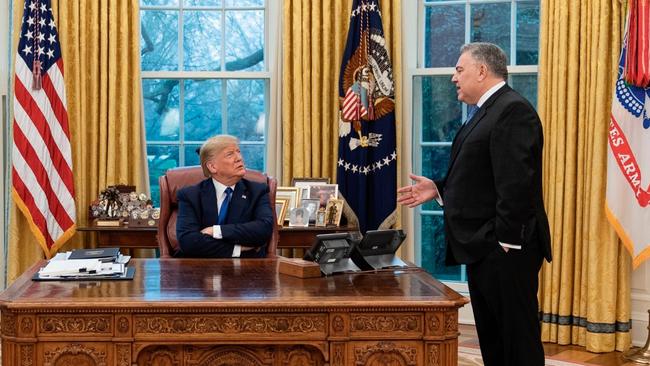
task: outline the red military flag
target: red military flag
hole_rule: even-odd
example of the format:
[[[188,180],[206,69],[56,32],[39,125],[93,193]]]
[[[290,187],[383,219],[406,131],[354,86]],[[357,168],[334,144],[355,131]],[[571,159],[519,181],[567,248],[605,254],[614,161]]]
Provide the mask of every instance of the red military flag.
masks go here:
[[[31,229],[49,259],[75,232],[76,216],[70,138],[63,73],[63,64],[58,36],[49,0],[25,0],[20,37],[15,60],[15,80],[12,159],[12,197],[27,219]]]

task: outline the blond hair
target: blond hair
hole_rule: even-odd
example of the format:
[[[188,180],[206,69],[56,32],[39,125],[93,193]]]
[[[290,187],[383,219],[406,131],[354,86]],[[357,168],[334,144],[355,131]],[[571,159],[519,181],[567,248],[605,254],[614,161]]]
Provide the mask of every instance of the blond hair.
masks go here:
[[[207,139],[205,143],[201,146],[199,154],[200,156],[200,164],[202,168],[204,176],[208,177],[212,176],[207,166],[207,162],[227,147],[234,144],[239,146],[239,141],[236,137],[229,135],[222,134],[224,135],[217,135]]]

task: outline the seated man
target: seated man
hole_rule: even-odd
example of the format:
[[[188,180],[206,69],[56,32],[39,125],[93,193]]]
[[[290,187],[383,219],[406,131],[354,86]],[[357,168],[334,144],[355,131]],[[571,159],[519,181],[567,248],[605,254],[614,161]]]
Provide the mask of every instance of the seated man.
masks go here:
[[[218,135],[207,140],[200,149],[200,162],[206,179],[196,185],[185,187],[177,192],[178,208],[178,216],[176,230],[180,248],[179,256],[188,257],[215,258],[242,257],[265,257],[265,247],[272,234],[273,226],[273,214],[269,201],[269,189],[267,185],[242,179],[246,171],[243,159],[238,145],[239,141],[235,137],[226,135]]]

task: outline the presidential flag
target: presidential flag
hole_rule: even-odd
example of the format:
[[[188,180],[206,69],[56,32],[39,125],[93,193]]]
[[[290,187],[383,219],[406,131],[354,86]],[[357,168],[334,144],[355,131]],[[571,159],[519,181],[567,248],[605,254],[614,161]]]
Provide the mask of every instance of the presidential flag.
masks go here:
[[[393,72],[382,27],[381,12],[377,0],[353,0],[349,30],[339,78],[339,151],[337,165],[337,181],[341,193],[358,218],[361,232],[376,229],[384,222],[388,223],[393,221],[396,210],[396,138]]]
[[[635,37],[630,38],[630,31],[634,26],[635,15],[631,13],[628,22],[628,29],[619,61],[618,76],[613,97],[608,136],[608,153],[606,207],[606,215],[626,247],[634,257],[633,264],[635,268],[650,256],[650,87],[646,84],[636,86],[626,80],[626,75],[631,76],[638,81],[642,81],[645,77],[638,77],[637,65],[641,65],[648,60],[634,60],[635,70],[627,70],[631,57],[628,53],[632,41],[636,42],[645,39],[646,43],[649,35],[646,21],[644,33],[635,33]],[[643,55],[643,49],[637,49],[636,55]]]
[[[63,62],[59,45],[59,39],[51,9],[50,0],[25,0],[20,37],[15,60],[15,83],[12,156],[12,195],[15,202],[26,218],[32,231],[48,258],[57,251],[60,246],[74,234],[76,217],[72,168],[72,158],[63,73]]]

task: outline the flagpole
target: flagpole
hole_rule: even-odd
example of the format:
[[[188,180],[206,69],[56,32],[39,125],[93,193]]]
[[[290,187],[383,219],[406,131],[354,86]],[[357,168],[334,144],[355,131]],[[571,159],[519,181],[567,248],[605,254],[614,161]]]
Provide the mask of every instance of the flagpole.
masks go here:
[[[649,317],[649,321],[647,329],[648,329],[649,333],[646,340],[645,345],[641,348],[635,348],[623,353],[623,359],[631,361],[636,363],[643,364],[650,364],[650,308],[648,311]]]

